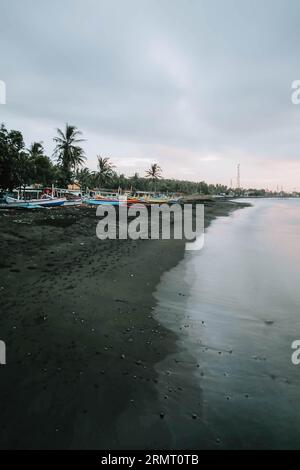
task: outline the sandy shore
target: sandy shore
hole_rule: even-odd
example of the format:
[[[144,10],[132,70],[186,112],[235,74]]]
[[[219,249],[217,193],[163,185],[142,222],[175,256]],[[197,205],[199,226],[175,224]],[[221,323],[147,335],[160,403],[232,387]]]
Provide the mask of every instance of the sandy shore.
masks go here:
[[[97,222],[94,208],[69,208],[53,210],[0,212],[0,281],[1,297],[0,338],[7,344],[7,366],[0,366],[0,448],[46,449],[63,448],[91,449],[160,448],[161,437],[167,443],[169,431],[156,398],[156,384],[159,378],[154,365],[176,349],[176,339],[174,334],[157,323],[153,316],[155,301],[153,294],[162,274],[177,264],[184,254],[184,243],[180,241],[129,240],[121,241],[99,241],[94,234]],[[206,202],[205,219],[207,226],[214,217],[227,214],[243,205],[226,201]],[[128,415],[131,419],[129,436]]]

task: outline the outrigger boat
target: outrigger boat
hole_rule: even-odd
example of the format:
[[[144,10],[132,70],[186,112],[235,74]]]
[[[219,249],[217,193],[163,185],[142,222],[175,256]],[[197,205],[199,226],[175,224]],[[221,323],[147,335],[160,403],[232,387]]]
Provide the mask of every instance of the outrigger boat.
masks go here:
[[[148,192],[136,191],[138,202],[145,204],[175,204],[180,202],[182,198],[181,196],[173,195],[158,194],[154,192]]]
[[[83,201],[82,202],[82,198],[76,198],[74,199],[68,199],[64,202],[64,206],[76,206],[81,205]]]
[[[29,208],[32,206],[37,207],[52,207],[61,206],[66,202],[66,198],[53,198],[50,196],[46,196],[42,198],[38,199],[28,199],[30,200],[22,199],[17,199],[7,196],[6,199],[6,204],[10,207],[14,206],[15,207],[20,207]]]
[[[87,204],[96,205],[113,205],[117,206],[124,205],[143,204],[147,205],[156,204],[175,204],[180,202],[181,198],[169,198],[126,198],[125,199],[121,198],[111,199],[113,198],[88,198],[83,201]]]
[[[125,198],[119,197],[121,198],[102,198],[96,197],[98,198],[88,198],[83,201],[87,204],[94,205],[115,205],[113,206],[127,205],[128,203],[127,199]]]
[[[175,204],[179,203],[182,198],[180,197],[175,198],[169,197],[161,197],[157,196],[159,197],[153,197],[141,198],[139,202],[142,202],[146,204]]]
[[[102,192],[95,192],[92,196],[85,198],[84,202],[88,204],[97,205],[113,205],[117,206],[122,205],[129,205],[138,202],[138,198],[129,196],[128,194],[121,194],[117,192],[106,192],[100,191]]]
[[[133,196],[127,194],[123,195],[115,193],[113,194],[97,194],[92,197],[86,198],[84,202],[88,204],[97,205],[122,205],[143,204],[147,205],[156,204],[174,204],[179,203],[182,198],[173,196],[168,196],[161,194],[137,192],[137,194]]]
[[[5,210],[14,209],[20,209],[35,208],[35,206],[29,207],[29,204],[27,203],[9,203],[11,204],[5,203],[1,203],[0,205],[0,209],[7,209]]]

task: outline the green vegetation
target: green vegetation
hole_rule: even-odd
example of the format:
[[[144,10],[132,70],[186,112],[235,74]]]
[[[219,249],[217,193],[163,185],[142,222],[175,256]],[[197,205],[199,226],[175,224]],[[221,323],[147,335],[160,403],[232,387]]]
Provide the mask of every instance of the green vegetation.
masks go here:
[[[115,172],[114,171],[115,166],[111,163],[109,158],[107,157],[102,157],[98,155],[97,157],[98,161],[98,170],[95,174],[93,183],[100,187],[105,187],[105,185],[110,183],[110,182],[114,176]]]
[[[0,188],[11,190],[18,187],[23,187],[39,181],[40,185],[52,184],[58,179],[58,170],[49,158],[44,154],[44,150],[41,142],[34,142],[27,151],[25,145],[21,132],[13,130],[8,131],[2,123],[0,130]]]
[[[66,124],[64,133],[61,129],[57,129],[57,136],[53,139],[56,144],[53,155],[57,160],[61,175],[61,183],[65,186],[72,182],[74,174],[79,167],[82,166],[86,158],[83,150],[80,145],[85,139],[78,138],[82,133],[74,126]]]
[[[162,178],[162,170],[160,166],[156,163],[155,163],[150,166],[150,167],[146,172],[146,178],[152,179],[151,180],[153,184],[153,188],[156,192],[157,182],[158,180]]]
[[[45,187],[53,184],[57,187],[65,187],[71,183],[78,182],[84,192],[87,188],[116,189],[131,189],[137,191],[153,191],[174,193],[211,195],[220,194],[243,195],[246,190],[236,189],[231,189],[224,185],[216,185],[208,184],[204,181],[194,182],[182,180],[162,178],[162,168],[157,163],[153,163],[143,177],[136,173],[132,176],[128,177],[117,172],[115,167],[108,157],[97,156],[98,161],[97,170],[93,171],[83,165],[86,159],[85,153],[81,145],[85,140],[81,138],[82,134],[75,126],[67,124],[64,130],[57,129],[57,134],[54,138],[55,147],[52,160],[45,154],[43,143],[39,141],[33,143],[26,149],[22,133],[15,130],[8,130],[3,123],[0,128],[0,189],[4,190],[21,189],[32,184],[37,184]],[[265,190],[254,190],[248,190],[255,196],[262,196],[266,194]]]

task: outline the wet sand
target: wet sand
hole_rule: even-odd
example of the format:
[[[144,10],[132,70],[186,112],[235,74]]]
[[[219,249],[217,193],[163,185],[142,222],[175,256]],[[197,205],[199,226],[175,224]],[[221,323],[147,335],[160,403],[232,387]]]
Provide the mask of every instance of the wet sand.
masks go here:
[[[163,273],[175,266],[184,255],[184,242],[147,240],[99,241],[95,234],[96,223],[95,208],[71,207],[49,210],[0,212],[0,290],[1,296],[0,339],[7,343],[7,365],[0,367],[0,449],[99,449],[162,448],[173,441],[158,399],[156,383],[161,379],[154,365],[176,351],[176,334],[161,326],[153,316],[156,301],[153,295]],[[244,206],[228,201],[206,202],[205,219],[206,226],[218,215],[227,215],[233,210]]]

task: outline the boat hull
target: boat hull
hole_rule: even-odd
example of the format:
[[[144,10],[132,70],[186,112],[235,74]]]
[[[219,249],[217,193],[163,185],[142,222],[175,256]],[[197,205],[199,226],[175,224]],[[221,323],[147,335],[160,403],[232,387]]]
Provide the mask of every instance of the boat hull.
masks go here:
[[[64,205],[66,201],[66,199],[62,199],[64,200],[48,200],[36,202],[30,202],[29,204],[39,205],[41,207],[55,207]]]
[[[182,198],[142,198],[138,201],[141,203],[143,203],[148,205],[157,204],[155,205],[168,204],[175,204],[180,203],[180,202]]]
[[[86,204],[93,205],[110,205],[117,206],[124,205],[125,203],[124,201],[114,200],[93,199],[92,199],[88,199],[84,201]]]
[[[64,202],[64,206],[74,206],[81,205],[83,201],[81,200],[83,199],[77,199],[75,200],[68,200]]]
[[[52,198],[24,200],[18,200],[10,197],[6,197],[6,202],[8,206],[21,207],[35,206],[44,207],[54,207],[63,205],[66,201],[66,198]]]

